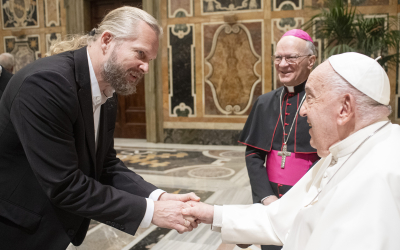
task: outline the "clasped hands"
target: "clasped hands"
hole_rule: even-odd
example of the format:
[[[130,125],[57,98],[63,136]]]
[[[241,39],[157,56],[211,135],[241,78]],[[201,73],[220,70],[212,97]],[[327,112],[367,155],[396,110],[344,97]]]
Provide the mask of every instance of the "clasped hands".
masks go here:
[[[214,207],[200,202],[200,198],[194,193],[182,194],[174,194],[164,193],[160,196],[159,200],[154,202],[154,213],[152,221],[153,224],[160,227],[174,229],[180,233],[188,232],[193,230],[193,228],[197,228],[198,224],[203,223],[211,224],[212,223]]]

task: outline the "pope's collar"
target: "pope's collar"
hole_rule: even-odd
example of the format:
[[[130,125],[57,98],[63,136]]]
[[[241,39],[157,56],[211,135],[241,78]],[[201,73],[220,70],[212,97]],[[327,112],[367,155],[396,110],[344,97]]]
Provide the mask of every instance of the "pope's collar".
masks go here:
[[[329,152],[332,154],[333,158],[340,158],[350,154],[372,133],[385,124],[388,121],[379,121],[361,129],[341,141],[336,143],[329,148]]]

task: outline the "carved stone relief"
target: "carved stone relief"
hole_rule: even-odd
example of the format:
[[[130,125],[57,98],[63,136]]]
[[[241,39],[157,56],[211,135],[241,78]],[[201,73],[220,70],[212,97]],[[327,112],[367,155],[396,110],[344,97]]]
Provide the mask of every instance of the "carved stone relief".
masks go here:
[[[3,25],[3,29],[22,28],[30,28],[39,27],[38,16],[37,4],[37,0],[2,0],[2,8],[3,16],[2,21]]]
[[[169,111],[170,117],[184,116],[185,117],[196,117],[196,110],[195,106],[196,102],[195,77],[194,71],[195,67],[194,25],[192,24],[177,24],[168,26],[168,43],[169,87]]]
[[[202,0],[202,14],[211,14],[217,12],[238,12],[249,11],[262,10],[263,6],[262,7],[263,1],[259,0]]]
[[[61,25],[60,20],[60,11],[59,0],[44,0],[45,18],[45,26],[48,27],[59,26]]]
[[[248,23],[224,24],[216,26],[204,26],[204,87],[204,94],[205,115],[247,115],[255,99],[261,94],[262,88],[262,66],[263,62],[262,57],[262,22]]]
[[[39,35],[30,35],[25,38],[19,39],[13,36],[8,36],[4,38],[5,51],[14,55],[15,61],[15,72],[16,72],[28,64],[32,62],[41,57],[39,45],[40,45],[39,40]]]
[[[168,0],[168,18],[173,18],[188,17],[192,17],[193,15],[193,0]]]

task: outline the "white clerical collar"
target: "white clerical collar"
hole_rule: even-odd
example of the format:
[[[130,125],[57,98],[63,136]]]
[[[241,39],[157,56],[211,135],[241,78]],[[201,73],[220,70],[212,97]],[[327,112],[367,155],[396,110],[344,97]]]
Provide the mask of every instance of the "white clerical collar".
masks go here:
[[[333,158],[337,159],[345,156],[352,153],[368,136],[386,123],[388,122],[386,121],[380,121],[359,130],[353,134],[349,136],[343,140],[333,145],[329,148],[330,153],[332,154]]]
[[[294,93],[294,87],[292,86],[286,86],[287,89],[289,93]]]
[[[104,90],[103,94],[101,94],[98,82],[96,77],[94,71],[91,61],[90,56],[87,49],[87,55],[89,68],[91,84],[92,98],[92,103],[93,107],[104,104],[107,100],[107,99],[112,97],[115,91],[112,87],[108,87]]]

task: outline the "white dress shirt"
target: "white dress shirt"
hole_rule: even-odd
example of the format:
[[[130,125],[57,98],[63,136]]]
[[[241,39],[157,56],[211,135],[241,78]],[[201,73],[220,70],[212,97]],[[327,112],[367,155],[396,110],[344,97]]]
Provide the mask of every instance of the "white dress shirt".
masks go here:
[[[115,90],[110,86],[106,88],[102,94],[99,87],[99,86],[91,61],[89,53],[87,52],[88,61],[90,76],[92,97],[93,113],[94,124],[95,138],[95,148],[97,152],[98,132],[100,117],[100,113],[102,105],[107,101],[107,99],[112,97]],[[166,192],[160,189],[155,189],[146,200],[147,205],[145,214],[139,227],[145,228],[149,227],[153,217],[154,211],[154,201],[157,201],[161,195]]]

